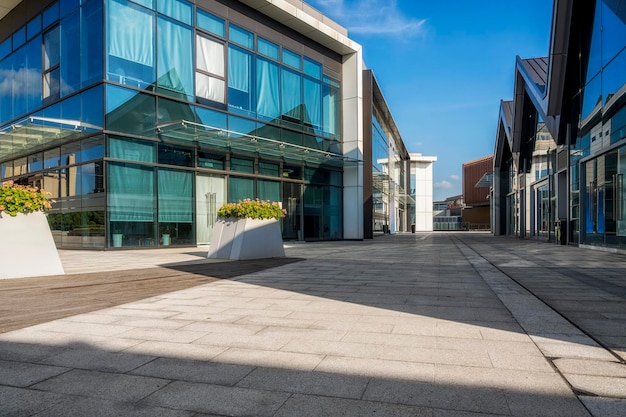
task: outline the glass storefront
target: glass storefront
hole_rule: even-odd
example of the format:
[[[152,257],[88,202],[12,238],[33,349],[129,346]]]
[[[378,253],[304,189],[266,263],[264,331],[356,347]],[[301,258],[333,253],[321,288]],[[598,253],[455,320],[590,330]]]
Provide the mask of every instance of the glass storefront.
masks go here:
[[[216,210],[224,203],[249,198],[279,201],[289,214],[282,222],[285,239],[342,239],[341,87],[336,74],[301,51],[296,52],[182,0],[154,3],[123,0],[92,0],[68,8],[58,1],[24,27],[24,42],[17,42],[21,33],[0,44],[0,72],[10,74],[11,95],[0,95],[0,126],[10,123],[22,129],[4,137],[0,149],[0,178],[44,187],[56,199],[48,218],[58,247],[152,247],[210,243]],[[28,141],[35,131],[40,140]]]
[[[626,50],[625,46],[626,28],[623,13],[619,14],[611,3],[598,0],[596,6],[589,54],[584,56],[585,79],[582,92],[572,99],[582,102],[575,143],[570,150],[570,190],[571,242],[626,249],[626,233],[624,221],[625,194],[623,179],[626,168],[626,106],[624,100],[624,87],[626,83]]]

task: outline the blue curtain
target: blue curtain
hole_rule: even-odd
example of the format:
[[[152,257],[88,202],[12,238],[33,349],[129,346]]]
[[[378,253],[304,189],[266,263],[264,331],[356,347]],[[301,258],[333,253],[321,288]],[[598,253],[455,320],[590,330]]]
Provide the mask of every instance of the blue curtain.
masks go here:
[[[249,93],[250,73],[249,75],[250,57],[248,53],[239,50],[231,47],[229,47],[228,54],[228,87],[244,92]]]
[[[165,170],[158,170],[158,218],[159,222],[167,222],[188,223],[192,223],[192,207],[193,199],[192,190],[193,174],[188,172]]]
[[[110,55],[147,66],[152,67],[154,62],[153,41],[154,37],[153,30],[153,14],[140,8],[134,7],[126,6],[127,2],[122,2],[115,0],[108,1],[108,23],[109,23],[107,36],[109,40],[108,51]]]
[[[317,128],[321,127],[322,121],[321,86],[320,83],[304,78],[304,101],[305,107],[304,122],[310,124],[314,127]]]
[[[280,116],[280,107],[279,70],[278,65],[259,59],[257,62],[257,111],[258,115],[273,119]]]
[[[185,23],[191,25],[192,23],[192,5],[186,1],[176,0],[169,0],[165,1],[161,0],[157,3],[158,7],[158,11],[168,16]]]
[[[281,92],[282,94],[282,114],[301,121],[301,112],[300,110],[302,102],[301,93],[301,76],[289,70],[283,69],[282,74]]]
[[[233,202],[235,203],[241,200],[248,198],[254,198],[254,179],[234,177],[230,176],[228,183],[228,202]]]
[[[193,95],[194,77],[194,70],[192,57],[192,32],[190,28],[181,25],[164,18],[159,18],[158,23],[158,85],[167,89],[176,91],[187,95],[190,100]]]
[[[109,148],[109,157],[119,159],[136,161],[141,162],[155,162],[155,145],[151,142],[142,142],[131,140],[127,140],[118,138],[110,137],[108,142]]]
[[[154,220],[155,195],[153,170],[150,168],[128,165],[124,165],[108,163],[108,181],[109,199],[108,204],[110,221],[145,222],[150,222]]]
[[[279,182],[263,180],[257,180],[258,194],[258,198],[262,200],[268,200],[274,202],[281,201],[280,194],[280,184]]]

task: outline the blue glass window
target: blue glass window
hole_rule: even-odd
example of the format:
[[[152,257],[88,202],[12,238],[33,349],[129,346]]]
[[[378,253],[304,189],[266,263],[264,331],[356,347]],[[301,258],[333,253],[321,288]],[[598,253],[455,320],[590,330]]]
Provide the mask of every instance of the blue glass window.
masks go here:
[[[23,27],[13,34],[13,50],[16,50],[26,42],[26,27]]]
[[[10,36],[9,38],[4,41],[0,44],[0,60],[1,60],[10,54],[12,50],[12,40]]]
[[[586,82],[588,82],[601,70],[601,44],[602,40],[601,27],[601,4],[604,3],[600,0],[597,4],[595,11],[594,20],[592,30],[591,43],[589,53],[586,77]]]
[[[80,11],[78,10],[64,18],[61,22],[61,78],[64,82],[61,86],[61,96],[72,93],[80,88],[80,79],[81,57],[78,51],[80,51]]]
[[[138,88],[145,89],[155,81],[154,57],[154,27],[155,20],[154,13],[124,0],[108,0],[108,7],[107,49],[108,55],[107,79]]]
[[[55,22],[59,19],[59,4],[60,3],[56,2],[55,3],[43,12],[43,28],[46,28]]]
[[[192,100],[194,93],[194,73],[193,62],[190,58],[192,55],[192,29],[174,22],[165,18],[159,17],[158,22],[158,84],[160,92],[176,97]]]
[[[234,177],[230,176],[228,183],[228,202],[235,203],[241,201],[247,198],[254,198],[254,179]]]
[[[159,12],[179,21],[191,25],[192,23],[192,5],[186,1],[182,0],[169,0],[165,1],[161,0],[157,4]]]
[[[299,55],[286,49],[283,49],[283,63],[297,69],[301,70],[302,68],[302,57]]]
[[[303,117],[305,125],[318,129],[322,127],[322,87],[320,83],[306,78],[304,80],[304,113]]]
[[[200,9],[197,9],[196,18],[196,25],[200,28],[224,38],[225,32],[225,24],[224,20],[206,12]]]
[[[301,112],[302,98],[301,75],[283,68],[282,70],[281,87],[282,108],[281,112],[284,119],[292,122],[299,123],[302,117]]]
[[[602,6],[602,65],[604,66],[620,52],[625,47],[626,33],[626,22],[624,20],[623,10],[621,20],[605,2],[606,1],[598,1]],[[619,6],[624,9],[624,5]]]
[[[156,105],[154,96],[153,96],[124,88],[111,85],[106,85],[106,128],[113,131],[149,136],[153,135],[155,130],[155,123]],[[136,114],[146,115],[144,117],[137,119]]]
[[[42,15],[38,15],[30,21],[27,25],[27,37],[29,40],[41,32],[42,21],[41,16]]]
[[[156,148],[155,143],[151,142],[128,139],[111,136],[108,142],[108,149],[109,157],[124,160],[142,162],[152,163],[156,161],[155,152]]]
[[[256,110],[259,118],[266,118],[270,120],[280,117],[280,101],[279,66],[271,62],[259,58],[257,61],[257,77],[256,81],[257,95],[257,103]]]
[[[226,113],[216,111],[201,107],[197,106],[196,109],[196,123],[211,127],[218,129],[227,129],[227,117]]]
[[[92,125],[102,128],[104,125],[104,109],[103,86],[101,84],[84,91],[80,94],[81,100],[81,120]]]
[[[98,1],[90,1],[82,6],[81,21],[81,29],[80,62],[81,68],[80,72],[81,76],[81,87],[85,87],[93,83],[102,79],[103,57],[103,41],[102,2]]]
[[[246,173],[250,173],[250,174],[254,173],[254,161],[246,159],[236,158],[231,158],[230,163],[230,167],[231,171]],[[251,196],[247,197],[251,199]]]
[[[247,113],[253,110],[253,95],[251,90],[252,78],[252,55],[249,53],[235,47],[229,46],[228,51],[228,105],[235,111],[239,110],[245,113]]]
[[[60,30],[59,26],[57,26],[44,34],[44,55],[43,68],[44,72],[43,81],[43,98],[52,97],[57,97],[60,91],[60,72],[59,68],[60,56]]]
[[[304,60],[304,73],[310,76],[319,80],[322,78],[322,68],[321,64],[318,63],[305,57]]]
[[[231,24],[229,27],[229,39],[234,42],[249,49],[254,49],[254,35],[250,32],[246,30]]]
[[[60,16],[62,17],[66,15],[78,7],[80,3],[80,0],[60,0]]]
[[[265,56],[273,59],[278,60],[280,51],[279,46],[275,44],[260,37],[258,37],[257,45],[257,49],[259,53]]]
[[[108,204],[110,221],[131,222],[149,222],[154,220],[154,211],[156,207],[154,180],[154,170],[150,168],[128,164],[108,163],[108,179],[107,183],[109,200]]]
[[[147,8],[151,10],[154,10],[154,0],[130,0],[132,1]],[[168,0],[164,0],[162,1],[166,1]]]
[[[158,218],[159,222],[182,223],[192,223],[192,218],[193,196],[192,194],[193,173],[189,172],[160,169],[158,171]]]
[[[27,43],[25,48],[26,54],[25,67],[26,65],[26,73],[35,75],[27,78],[29,79],[24,85],[22,92],[26,98],[26,111],[28,112],[32,111],[41,106],[42,102],[42,79],[40,75],[42,71],[41,38],[36,38]]]
[[[322,106],[323,104],[323,131],[328,135],[332,137],[339,137],[339,129],[341,117],[340,114],[340,90],[336,87],[324,84],[323,89]]]

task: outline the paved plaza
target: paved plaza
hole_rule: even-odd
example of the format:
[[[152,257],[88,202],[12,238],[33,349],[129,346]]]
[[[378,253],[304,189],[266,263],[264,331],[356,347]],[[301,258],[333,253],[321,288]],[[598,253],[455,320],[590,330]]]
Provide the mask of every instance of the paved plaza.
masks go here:
[[[287,243],[285,259],[233,262],[206,260],[206,248],[95,252],[60,251],[66,276],[0,281],[0,416],[243,416],[348,417],[413,416],[456,417],[501,416],[624,417],[626,409],[626,255],[467,232],[402,234],[361,241]]]

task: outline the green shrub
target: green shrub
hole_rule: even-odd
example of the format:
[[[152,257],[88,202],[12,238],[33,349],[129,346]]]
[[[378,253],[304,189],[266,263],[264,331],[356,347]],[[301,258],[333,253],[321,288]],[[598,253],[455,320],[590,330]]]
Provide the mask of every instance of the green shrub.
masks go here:
[[[19,213],[29,213],[37,211],[44,211],[51,208],[51,202],[48,198],[44,190],[40,190],[36,187],[18,185],[11,181],[3,182],[0,191],[0,212],[5,212],[11,216],[15,217]]]
[[[286,210],[280,208],[279,203],[276,202],[264,201],[257,199],[254,200],[246,199],[237,203],[228,203],[223,205],[218,211],[218,218],[239,218],[262,219],[278,219],[283,218],[286,214]]]

